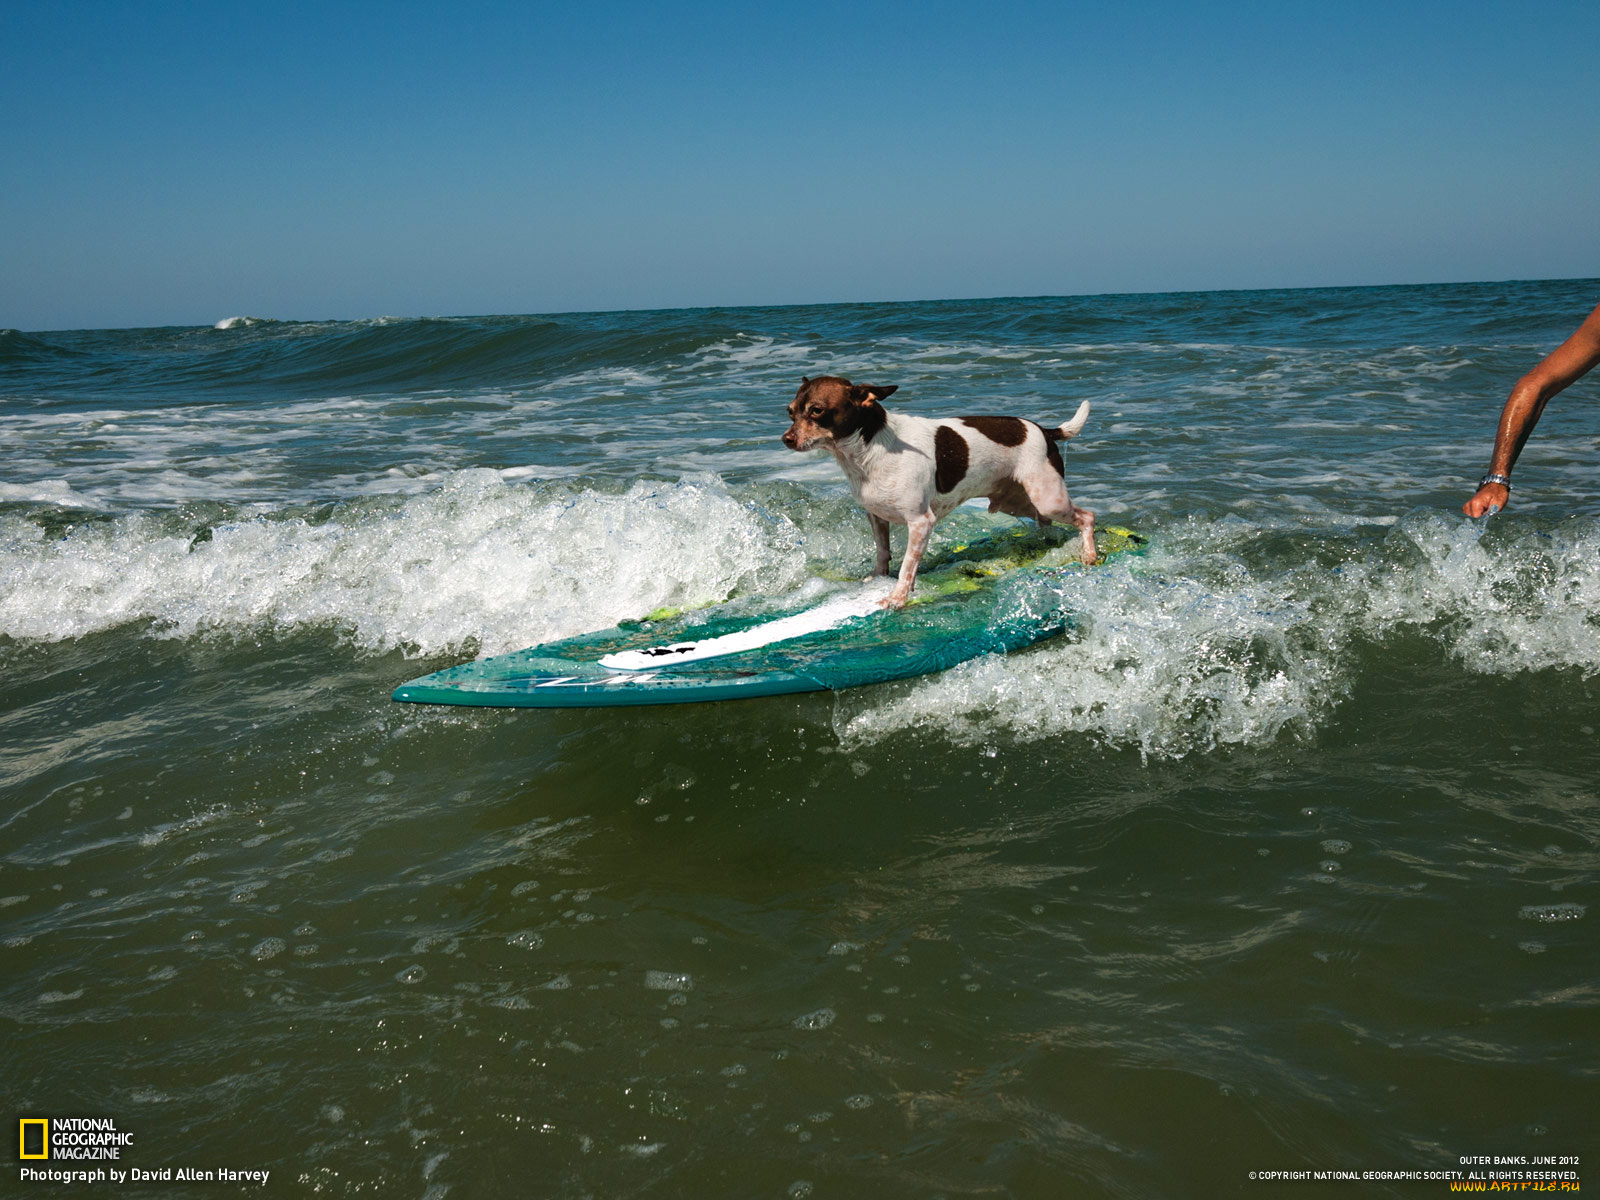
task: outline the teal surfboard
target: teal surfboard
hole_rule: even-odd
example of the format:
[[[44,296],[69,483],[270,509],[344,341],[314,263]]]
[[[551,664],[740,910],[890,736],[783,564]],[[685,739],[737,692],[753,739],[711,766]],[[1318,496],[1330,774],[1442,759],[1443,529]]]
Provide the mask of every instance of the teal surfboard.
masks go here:
[[[689,703],[849,688],[938,672],[980,655],[1017,650],[1063,632],[1072,619],[1050,588],[1029,586],[1059,572],[1088,569],[1065,556],[1063,533],[1020,526],[931,552],[921,565],[912,602],[899,611],[884,611],[876,602],[889,592],[890,581],[835,586],[823,596],[809,590],[787,597],[756,597],[691,611],[664,611],[614,627],[444,669],[403,684],[392,693],[395,701],[457,705],[564,708]],[[1100,561],[1144,549],[1145,537],[1113,526],[1097,532]]]

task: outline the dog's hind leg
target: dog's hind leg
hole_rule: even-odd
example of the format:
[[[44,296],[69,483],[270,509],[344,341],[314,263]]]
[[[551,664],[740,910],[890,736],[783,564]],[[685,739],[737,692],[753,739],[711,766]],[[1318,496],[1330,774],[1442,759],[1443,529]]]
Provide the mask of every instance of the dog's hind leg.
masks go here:
[[[1052,520],[1071,522],[1081,534],[1081,561],[1092,566],[1098,558],[1095,540],[1095,514],[1091,511],[1073,504],[1061,478],[1052,472],[1040,472],[1024,482],[1029,497],[1043,523]]]
[[[1080,532],[1082,540],[1081,559],[1087,565],[1094,565],[1098,558],[1095,540],[1095,514],[1091,511],[1071,504],[1070,499],[1067,504],[1071,512],[1068,518]]]

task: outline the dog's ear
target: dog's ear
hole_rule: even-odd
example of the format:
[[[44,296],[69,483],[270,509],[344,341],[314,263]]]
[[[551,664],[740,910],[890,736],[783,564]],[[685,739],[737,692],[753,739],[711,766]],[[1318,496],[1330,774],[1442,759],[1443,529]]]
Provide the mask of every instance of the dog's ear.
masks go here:
[[[898,385],[879,386],[865,385],[853,385],[852,390],[852,399],[858,404],[864,404],[872,402],[880,402],[888,397],[898,390]]]

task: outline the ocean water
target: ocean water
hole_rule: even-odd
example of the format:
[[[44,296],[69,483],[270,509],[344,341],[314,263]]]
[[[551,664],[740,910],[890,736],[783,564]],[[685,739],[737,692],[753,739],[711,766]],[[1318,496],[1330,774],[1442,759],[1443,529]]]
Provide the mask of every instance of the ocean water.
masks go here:
[[[1507,1156],[1594,1176],[1600,1025],[1600,385],[1586,379],[1554,402],[1522,459],[1511,509],[1477,525],[1458,512],[1484,466],[1505,392],[1600,299],[1594,281],[347,322],[220,318],[216,327],[0,334],[0,1082],[14,1116],[108,1116],[136,1139],[119,1166],[271,1169],[269,1193],[330,1196],[1137,1197],[1280,1194],[1251,1171],[1467,1171],[1462,1158]],[[1065,457],[1074,501],[1153,537],[1151,553],[1057,582],[1081,619],[1062,639],[923,679],[841,693],[664,709],[528,712],[394,706],[391,688],[423,672],[678,605],[792,590],[814,575],[869,568],[871,537],[832,460],[779,444],[801,374],[899,384],[892,406],[927,416],[995,412],[1064,420],[1086,398],[1094,412]],[[1001,522],[972,506],[938,528],[936,542]],[[1421,1185],[1375,1181],[1365,1194],[1416,1194]]]

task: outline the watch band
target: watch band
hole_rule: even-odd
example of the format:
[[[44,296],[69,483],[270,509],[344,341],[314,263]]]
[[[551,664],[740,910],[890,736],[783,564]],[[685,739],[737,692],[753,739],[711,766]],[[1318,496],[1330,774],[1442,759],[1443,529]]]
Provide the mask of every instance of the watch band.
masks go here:
[[[1508,476],[1496,473],[1488,473],[1483,476],[1478,485],[1480,489],[1488,484],[1498,484],[1506,488],[1509,493],[1512,489],[1512,481]]]

